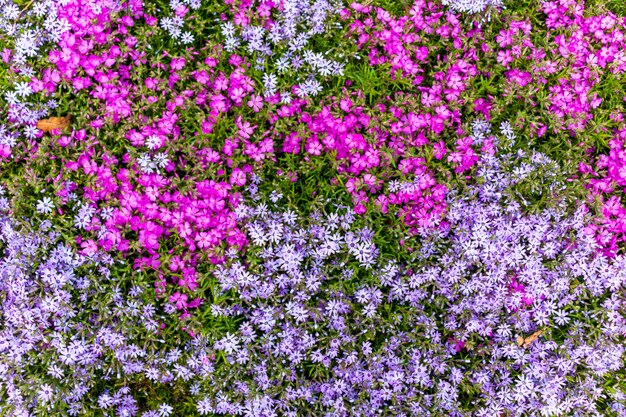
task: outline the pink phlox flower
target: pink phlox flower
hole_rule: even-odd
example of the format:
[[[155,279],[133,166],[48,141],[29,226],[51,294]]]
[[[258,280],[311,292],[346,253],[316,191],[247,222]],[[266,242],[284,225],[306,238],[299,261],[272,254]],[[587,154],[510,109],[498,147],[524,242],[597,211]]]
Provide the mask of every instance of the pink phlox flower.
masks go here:
[[[169,301],[175,304],[177,309],[183,309],[187,307],[187,302],[188,296],[184,294],[177,292],[170,296]]]

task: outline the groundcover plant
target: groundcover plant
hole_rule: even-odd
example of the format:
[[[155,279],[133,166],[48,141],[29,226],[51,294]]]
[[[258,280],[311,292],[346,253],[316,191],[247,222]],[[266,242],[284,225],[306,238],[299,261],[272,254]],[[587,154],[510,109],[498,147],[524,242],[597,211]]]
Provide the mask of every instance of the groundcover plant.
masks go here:
[[[626,6],[617,0],[355,0],[0,0],[0,301],[0,416],[246,416],[251,417],[308,416],[626,416],[626,86]]]

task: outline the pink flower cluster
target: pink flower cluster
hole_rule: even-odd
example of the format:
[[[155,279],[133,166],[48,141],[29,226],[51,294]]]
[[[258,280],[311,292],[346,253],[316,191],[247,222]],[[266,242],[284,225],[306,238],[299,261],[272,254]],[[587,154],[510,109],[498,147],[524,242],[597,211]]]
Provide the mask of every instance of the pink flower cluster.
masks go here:
[[[75,238],[85,255],[91,255],[101,248],[134,255],[134,268],[162,269],[167,275],[167,280],[163,276],[156,282],[157,293],[163,293],[166,280],[192,293],[198,286],[197,264],[202,258],[218,263],[222,256],[215,249],[225,246],[244,247],[247,238],[237,227],[231,208],[237,205],[239,195],[231,192],[233,186],[243,186],[252,169],[249,164],[239,168],[230,157],[229,147],[236,147],[240,141],[248,142],[247,153],[251,161],[261,160],[272,147],[271,141],[265,141],[255,148],[247,141],[255,129],[247,122],[237,121],[237,137],[225,144],[221,154],[207,146],[199,148],[192,146],[187,154],[170,161],[182,142],[179,112],[191,105],[200,106],[208,113],[196,135],[207,135],[232,107],[245,105],[244,101],[249,98],[249,107],[259,112],[261,104],[254,94],[254,84],[239,66],[244,62],[240,57],[232,56],[229,63],[236,68],[230,75],[215,71],[216,59],[208,56],[199,70],[187,72],[189,89],[178,89],[186,62],[184,57],[168,57],[169,67],[160,60],[148,64],[144,52],[131,32],[136,20],[144,19],[146,24],[155,25],[155,18],[143,14],[140,2],[131,3],[127,10],[132,14],[118,16],[105,5],[96,13],[88,2],[67,3],[59,13],[70,21],[71,30],[64,34],[58,48],[50,52],[50,61],[55,65],[30,83],[34,89],[53,95],[58,85],[69,85],[75,92],[86,91],[97,117],[91,121],[89,129],[78,129],[67,135],[56,135],[50,152],[52,158],[60,158],[63,164],[54,183],[60,187],[57,196],[64,205],[71,204],[73,191],[79,192],[88,209],[77,217],[87,235]],[[165,75],[158,78],[146,77],[139,86],[132,73],[147,65]],[[198,298],[188,303],[183,295],[173,296],[176,306],[185,310],[199,306]],[[111,146],[110,138],[101,136],[104,127],[119,126],[120,132]],[[114,155],[115,144],[121,137],[127,151],[119,158]],[[200,179],[196,173],[212,170],[216,179]],[[191,190],[180,191],[181,179],[194,184]],[[152,118],[148,118],[146,108],[157,110]],[[137,104],[145,106],[142,113],[137,111]],[[186,251],[179,250],[181,243]]]
[[[604,248],[603,252],[607,255],[612,256],[619,250],[619,244],[626,241],[626,209],[620,198],[626,188],[626,151],[625,147],[626,135],[626,127],[623,122],[622,115],[621,129],[617,129],[614,138],[609,141],[610,153],[600,155],[595,162],[595,169],[585,163],[580,164],[579,169],[582,174],[589,177],[588,181],[591,199],[596,198],[601,202],[601,215],[595,224],[588,226],[588,230],[594,234],[598,243]]]
[[[63,205],[71,205],[74,192],[82,196],[84,205],[76,219],[85,233],[76,240],[86,255],[100,248],[119,251],[131,257],[135,268],[159,270],[157,291],[165,295],[168,281],[191,293],[199,286],[197,264],[204,260],[220,263],[228,247],[244,247],[246,238],[237,225],[232,211],[240,199],[236,189],[245,186],[253,172],[258,172],[266,161],[275,161],[279,154],[301,155],[304,160],[334,154],[338,164],[336,181],[342,181],[353,198],[355,213],[364,214],[371,199],[384,214],[394,205],[413,231],[438,224],[445,209],[446,187],[438,182],[428,159],[452,166],[459,174],[471,168],[478,158],[471,137],[465,137],[460,127],[460,107],[464,102],[462,95],[477,70],[469,63],[476,53],[460,44],[478,33],[462,34],[457,18],[422,2],[416,3],[411,18],[392,18],[380,9],[370,16],[356,4],[354,30],[370,36],[371,42],[360,46],[367,49],[372,65],[387,65],[381,54],[390,56],[390,77],[410,77],[420,88],[420,95],[404,95],[368,110],[362,93],[346,91],[339,104],[323,105],[321,112],[309,110],[312,103],[307,99],[296,99],[286,104],[279,93],[262,98],[247,71],[250,65],[243,56],[232,54],[226,59],[231,72],[219,71],[221,46],[209,45],[203,50],[189,49],[184,56],[172,56],[166,52],[149,59],[149,51],[134,32],[141,22],[157,33],[157,20],[143,11],[141,2],[131,2],[128,9],[117,9],[113,3],[94,8],[87,2],[76,1],[60,6],[59,14],[69,21],[71,29],[63,34],[58,47],[49,53],[53,66],[31,81],[32,88],[53,97],[60,84],[87,98],[92,109],[89,128],[58,136],[49,157],[60,158],[63,164],[55,182],[60,189],[56,194]],[[437,57],[438,67],[427,87],[422,74],[427,75],[429,51],[420,37],[402,35],[404,26],[438,36],[457,45],[451,54]],[[448,150],[448,144],[437,138],[448,127],[460,138]],[[247,119],[267,110],[267,124],[262,126]],[[194,307],[179,293],[173,299],[178,308]],[[477,101],[475,106],[488,113],[488,103]],[[200,116],[193,122],[186,116],[191,111]],[[116,137],[103,134],[115,128]],[[142,68],[150,68],[150,75],[142,74]],[[413,110],[422,104],[426,111]]]
[[[544,120],[531,125],[531,133],[542,137],[550,126],[554,133],[561,130],[568,130],[573,133],[580,132],[586,129],[603,100],[593,89],[609,74],[623,74],[626,70],[626,61],[624,33],[624,20],[612,14],[585,17],[583,3],[574,0],[544,1],[542,8],[547,17],[545,23],[548,28],[548,41],[544,44],[538,42],[530,20],[511,20],[496,38],[497,46],[497,62],[506,69],[505,74],[508,85],[503,95],[523,100],[532,107],[541,105]],[[537,94],[545,85],[549,93],[544,99]]]
[[[289,134],[284,141],[283,152],[298,153],[301,147],[298,142],[304,138],[305,159],[317,157],[322,154],[333,154],[338,164],[336,171],[353,199],[356,213],[363,214],[366,210],[366,205],[372,197],[375,204],[383,213],[387,213],[389,205],[401,206],[400,214],[404,216],[406,224],[415,228],[432,226],[437,223],[445,208],[446,186],[437,183],[424,158],[411,154],[429,143],[424,133],[430,129],[432,119],[430,115],[419,115],[399,107],[380,105],[372,111],[361,105],[357,105],[348,97],[331,106],[324,106],[321,111],[314,113],[302,112],[297,124],[307,130],[304,134]],[[440,143],[435,146],[436,159],[442,159],[445,154],[445,144]],[[383,185],[395,180],[398,185],[385,194]],[[401,185],[398,180],[403,179],[411,182]],[[362,101],[363,97],[356,96],[356,100]],[[473,153],[473,149],[469,148],[468,152]]]

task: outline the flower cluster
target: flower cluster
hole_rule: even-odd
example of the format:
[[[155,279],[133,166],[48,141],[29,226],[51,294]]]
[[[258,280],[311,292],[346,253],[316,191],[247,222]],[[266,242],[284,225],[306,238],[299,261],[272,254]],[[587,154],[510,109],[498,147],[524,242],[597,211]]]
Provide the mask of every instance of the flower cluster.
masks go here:
[[[265,73],[263,77],[264,96],[271,96],[277,93],[279,88],[284,89],[280,94],[284,101],[291,93],[291,86],[280,80],[277,75],[286,74],[290,75],[298,83],[293,90],[299,97],[314,96],[323,90],[317,77],[322,79],[343,74],[344,63],[328,57],[329,50],[323,52],[315,52],[308,46],[313,37],[325,34],[342,9],[342,3],[337,0],[286,0],[281,2],[265,1],[243,1],[236,8],[233,4],[231,11],[234,18],[221,23],[221,33],[223,37],[225,50],[229,52],[242,51],[246,56],[256,57],[255,68],[264,69],[269,63],[274,71]],[[248,17],[253,9],[252,18]]]
[[[31,80],[34,91],[55,98],[67,87],[93,110],[77,119],[82,128],[50,136],[24,155],[29,165],[38,151],[59,161],[46,178],[55,184],[57,196],[38,200],[37,212],[53,217],[68,211],[74,215],[73,227],[81,233],[76,239],[84,254],[94,253],[98,248],[132,257],[135,268],[158,270],[161,274],[156,285],[165,296],[184,289],[188,298],[197,298],[199,261],[220,262],[228,248],[245,246],[246,239],[237,226],[232,211],[239,201],[237,190],[246,185],[254,172],[262,173],[265,161],[284,162],[285,155],[304,156],[304,164],[335,155],[337,178],[352,196],[356,214],[366,214],[368,204],[386,214],[391,206],[412,230],[438,225],[445,210],[446,186],[437,181],[437,175],[426,162],[429,152],[459,173],[469,171],[478,159],[471,138],[460,136],[460,99],[476,69],[455,52],[439,62],[442,69],[421,95],[401,94],[371,109],[366,106],[364,93],[346,88],[336,104],[333,97],[318,112],[311,100],[274,95],[264,97],[251,75],[252,65],[243,55],[225,54],[220,44],[209,42],[203,50],[188,49],[180,56],[154,51],[149,42],[164,30],[141,2],[130,2],[126,8],[112,4],[94,9],[89,2],[77,1],[62,5],[57,13],[70,25],[48,57],[53,66]],[[366,9],[353,4],[354,16],[344,12],[345,19],[355,19],[351,31],[372,38],[372,45],[359,45],[370,52],[372,64],[384,66],[383,52],[392,54],[393,70],[400,69],[418,83],[428,52],[417,38],[404,39],[397,31],[403,20],[390,19],[379,10],[371,22]],[[439,28],[453,23],[453,32],[439,31],[448,43],[475,42],[475,34],[464,34],[458,20],[448,17],[444,22],[437,6],[415,5],[415,22],[422,16],[428,27]],[[447,129],[460,137],[450,145],[436,137]],[[282,11],[295,16],[292,5],[283,5]],[[168,292],[167,283],[176,284],[176,291]],[[291,30],[285,17],[283,34]],[[96,25],[86,24],[86,18],[100,22]],[[417,110],[425,102],[428,110]],[[414,52],[421,58],[412,62]]]
[[[41,47],[48,42],[56,42],[64,32],[69,29],[67,21],[57,15],[57,8],[60,2],[53,0],[49,0],[35,3],[31,9],[27,7],[20,9],[19,5],[10,0],[1,0],[0,7],[2,11],[0,18],[0,30],[4,39],[12,41],[14,50],[6,49],[2,52],[4,62],[16,64],[22,71],[28,68],[27,61],[37,56],[41,51]],[[31,73],[35,70],[31,68],[26,71]]]
[[[30,227],[21,225],[7,214],[7,198],[0,197],[0,250],[2,254],[0,265],[0,318],[2,325],[0,332],[0,413],[13,416],[26,416],[35,413],[57,415],[64,410],[71,416],[85,415],[86,410],[96,407],[104,412],[114,409],[117,416],[136,416],[139,409],[138,401],[146,401],[145,392],[136,388],[149,383],[156,391],[161,387],[192,389],[189,385],[192,376],[207,377],[212,369],[206,348],[197,341],[172,347],[162,339],[165,326],[163,313],[146,290],[145,283],[136,277],[112,275],[110,270],[116,266],[111,256],[99,252],[88,257],[77,253],[70,247],[59,242],[60,233],[52,229],[49,222],[42,222],[39,232],[27,231]],[[168,404],[156,404],[148,398],[155,410],[144,412],[143,416],[167,416],[164,410],[172,410]],[[169,302],[163,310],[171,312],[176,310]]]
[[[624,111],[624,91],[620,86],[626,66],[626,55],[624,55],[626,22],[623,17],[591,2],[571,0],[543,1],[531,19],[525,14],[511,13],[494,25],[490,36],[480,49],[489,65],[480,66],[484,76],[490,83],[500,74],[504,74],[503,83],[496,83],[499,103],[493,110],[512,110],[517,114],[513,123],[517,128],[525,130],[532,144],[545,144],[545,151],[554,152],[556,143],[565,143],[577,153],[574,161],[568,160],[569,164],[578,164],[583,178],[575,180],[588,186],[590,200],[597,199],[600,203],[596,224],[592,228],[605,254],[615,255],[624,239],[624,205],[620,200],[623,193],[620,153],[623,149]]]
[[[508,153],[504,144],[503,155],[482,157],[477,179],[480,183],[449,197],[448,230],[431,233],[426,239],[407,241],[418,246],[411,261],[399,262],[379,252],[372,229],[355,226],[353,215],[327,202],[328,213],[315,212],[308,220],[291,211],[276,211],[259,202],[253,207],[239,205],[237,212],[250,238],[244,264],[236,255],[214,273],[225,298],[210,307],[214,316],[240,318],[237,331],[227,333],[213,345],[228,364],[228,372],[203,387],[209,397],[217,390],[220,394],[202,411],[244,415],[250,408],[295,416],[303,407],[321,415],[372,416],[390,412],[400,415],[436,415],[440,409],[451,415],[496,416],[506,411],[525,415],[533,410],[545,415],[563,415],[576,410],[587,415],[599,415],[598,400],[604,395],[603,376],[620,371],[625,352],[622,342],[626,329],[621,293],[626,285],[626,257],[610,260],[596,253],[594,238],[586,233],[587,213],[584,205],[571,215],[553,207],[536,214],[525,214],[511,190],[533,173],[545,172],[546,190],[559,186],[554,162],[540,154]],[[612,392],[613,407],[624,407],[622,394]],[[482,123],[482,131],[490,130],[488,124]]]
[[[10,0],[1,0],[0,5],[0,41],[4,48],[0,51],[2,63],[10,67],[10,84],[3,88],[3,100],[0,107],[7,116],[0,126],[0,159],[9,157],[13,148],[22,134],[27,138],[32,139],[36,137],[38,131],[31,125],[48,114],[49,110],[54,109],[57,105],[56,100],[50,100],[44,103],[32,100],[35,91],[28,81],[37,73],[39,60],[44,46],[57,42],[62,34],[69,30],[68,22],[57,14],[58,1],[52,0],[37,2],[30,8],[30,3],[22,10],[19,5]]]
[[[474,14],[483,12],[490,7],[503,7],[503,3],[502,0],[442,0],[442,4],[457,12]]]
[[[183,44],[191,44],[194,40],[194,35],[189,31],[184,31],[184,17],[191,12],[197,10],[201,7],[201,0],[171,0],[169,5],[174,14],[160,20],[160,26],[168,32],[170,36]]]
[[[387,1],[279,0],[0,0],[0,108],[6,114],[0,126],[0,414],[10,416],[59,415],[163,417],[183,415],[299,416],[626,416],[626,258],[623,252],[626,239],[626,134],[623,77],[626,66],[626,20],[615,2],[564,0],[507,3],[497,0]]]

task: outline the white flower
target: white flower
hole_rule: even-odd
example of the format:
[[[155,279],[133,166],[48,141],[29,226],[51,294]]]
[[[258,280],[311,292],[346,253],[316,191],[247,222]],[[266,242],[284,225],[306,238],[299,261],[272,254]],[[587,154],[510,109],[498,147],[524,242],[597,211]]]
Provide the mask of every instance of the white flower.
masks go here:
[[[95,214],[96,210],[95,208],[87,204],[83,203],[81,203],[78,215],[81,216],[88,217],[90,218]]]
[[[302,55],[305,62],[309,64],[311,64],[315,59],[315,54],[310,50],[305,50]]]
[[[36,209],[38,213],[41,213],[48,214],[52,212],[54,208],[54,204],[50,197],[44,197],[43,199],[39,200]]]
[[[229,37],[225,39],[224,45],[224,49],[228,52],[233,52],[240,44],[240,42],[239,38]]]
[[[157,149],[160,145],[160,139],[156,136],[154,135],[150,135],[146,140],[146,146],[152,150]]]
[[[141,169],[143,173],[153,173],[156,169],[157,167],[155,163],[151,160],[149,155],[144,153],[142,154],[141,154],[137,160],[137,162]]]
[[[320,75],[325,76],[330,76],[333,71],[333,66],[331,62],[326,60],[325,60],[320,64],[318,66],[318,71]]]
[[[227,37],[231,37],[235,34],[235,30],[234,25],[230,22],[226,22],[221,25],[221,31],[223,36]]]
[[[290,66],[289,58],[287,56],[283,56],[277,60],[276,63],[277,70],[282,73],[283,73],[289,70]]]
[[[401,188],[401,184],[400,182],[396,180],[393,180],[388,183],[388,188],[389,192],[395,193],[395,192],[400,190]]]
[[[213,411],[213,407],[211,405],[211,401],[207,398],[203,400],[202,400],[197,403],[197,409],[198,413],[202,415],[206,415],[212,412]]]
[[[280,29],[279,25],[274,25],[270,31],[269,35],[268,36],[269,40],[274,44],[278,44],[279,43],[283,40],[283,36],[281,32],[280,33]]]
[[[241,202],[234,210],[235,215],[239,221],[246,218],[249,217],[250,213],[250,208]]]
[[[3,9],[3,17],[7,20],[14,20],[18,17],[20,12],[18,6],[12,3],[8,3]]]
[[[315,96],[316,95],[320,92],[322,91],[322,87],[320,83],[316,80],[312,79],[305,82],[303,88],[306,88],[309,95]]]
[[[102,225],[99,229],[98,232],[97,237],[98,235],[98,240],[100,240],[109,234],[108,230],[107,230],[106,226]]]
[[[189,44],[193,42],[194,41],[194,37],[192,33],[188,32],[183,32],[180,39],[183,44]]]
[[[103,209],[102,209],[100,213],[101,218],[104,220],[108,220],[112,216],[114,209],[113,207],[107,207]]]
[[[291,93],[287,91],[282,93],[281,94],[281,103],[284,104],[290,104],[292,100]]]
[[[282,215],[283,219],[285,223],[291,226],[295,225],[296,219],[297,221],[297,216],[291,209],[287,209]]]
[[[24,132],[24,136],[30,139],[34,139],[36,137],[38,133],[38,129],[35,126],[29,125],[25,127]]]
[[[177,28],[171,28],[169,31],[170,36],[171,36],[176,39],[177,38],[179,38],[182,34],[182,33],[181,29]]]
[[[269,73],[271,74],[264,74],[263,76],[263,80],[265,92],[265,95],[268,96],[275,94],[277,86],[277,77],[273,74]]]
[[[20,82],[15,85],[16,90],[16,94],[22,97],[26,97],[32,94],[32,90],[28,83],[24,82]]]
[[[20,35],[15,41],[16,53],[20,55],[31,56],[31,57],[36,55],[38,51],[37,42],[36,40],[37,38],[36,32],[32,30],[28,30]]]
[[[74,221],[74,226],[80,229],[85,229],[91,222],[91,218],[82,216],[75,216]]]
[[[165,168],[169,163],[170,162],[167,156],[167,153],[163,152],[156,154],[154,158],[154,162],[158,168]]]
[[[273,203],[275,203],[281,199],[282,199],[283,195],[283,194],[275,190],[271,192],[270,199]]]
[[[510,123],[507,121],[505,121],[501,123],[500,128],[501,134],[502,134],[506,137],[511,140],[515,138],[515,134]]]
[[[296,91],[296,95],[301,98],[308,96],[308,91],[303,87],[305,86],[297,86],[295,87]]]
[[[167,404],[164,403],[159,406],[159,416],[162,417],[166,417],[170,416],[173,410],[173,408]]]
[[[47,6],[42,2],[41,3],[37,2],[33,5],[33,10],[32,8],[33,14],[34,14],[38,17],[44,16],[45,14],[49,13]]]
[[[172,10],[176,10],[179,7],[183,5],[183,3],[179,0],[170,0],[170,7]]]
[[[101,4],[97,2],[92,2],[90,5],[90,7],[93,13],[96,14],[100,14],[102,11],[102,4]]]
[[[191,9],[196,10],[200,8],[201,6],[201,0],[185,0],[186,3]]]
[[[8,104],[12,104],[14,105],[18,103],[19,103],[18,95],[16,92],[12,91],[7,91],[5,94],[5,99]]]

